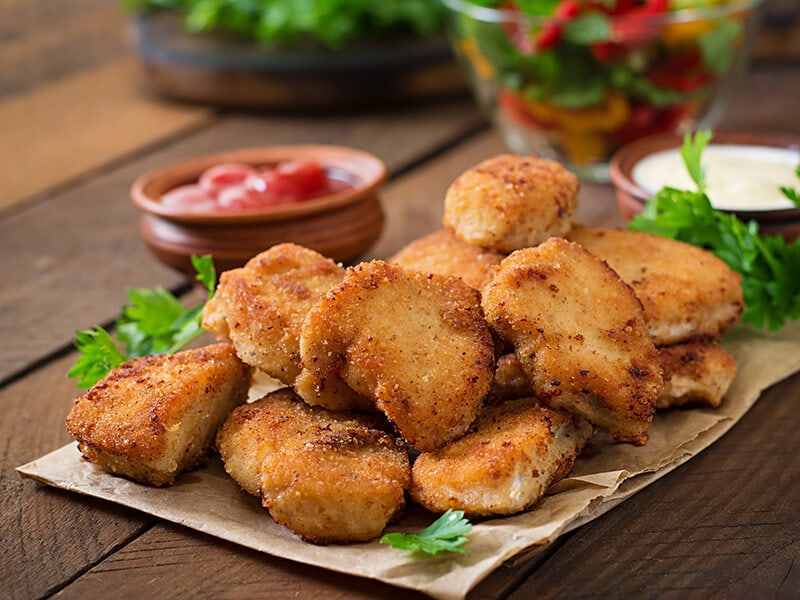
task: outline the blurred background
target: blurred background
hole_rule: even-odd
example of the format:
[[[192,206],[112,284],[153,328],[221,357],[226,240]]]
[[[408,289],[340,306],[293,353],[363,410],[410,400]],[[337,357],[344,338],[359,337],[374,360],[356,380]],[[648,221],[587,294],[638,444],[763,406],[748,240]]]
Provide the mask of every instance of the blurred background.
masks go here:
[[[107,0],[3,0],[2,5],[4,17],[0,23],[0,99],[26,93],[45,83],[94,67],[98,68],[133,56],[131,16],[119,2]],[[754,57],[757,65],[766,61],[800,61],[800,3],[796,0],[766,0],[762,30],[756,45]]]

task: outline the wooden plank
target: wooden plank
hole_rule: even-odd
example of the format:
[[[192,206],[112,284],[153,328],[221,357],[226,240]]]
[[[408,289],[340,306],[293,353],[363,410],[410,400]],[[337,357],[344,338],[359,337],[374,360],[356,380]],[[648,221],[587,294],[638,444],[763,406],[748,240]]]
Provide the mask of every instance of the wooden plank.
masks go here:
[[[0,261],[0,309],[5,317],[0,322],[0,335],[15,342],[0,347],[0,381],[41,357],[71,342],[74,330],[105,322],[117,315],[127,286],[177,286],[183,279],[150,257],[138,235],[138,212],[128,199],[128,190],[135,178],[144,172],[176,160],[237,147],[290,143],[334,143],[363,148],[382,157],[395,172],[478,127],[483,121],[469,100],[451,104],[435,105],[399,115],[378,113],[366,117],[350,116],[318,117],[313,119],[246,116],[226,119],[218,125],[191,135],[143,158],[93,178],[90,182],[0,219],[0,255],[15,259]],[[51,290],[58,290],[59,298],[54,298]]]
[[[131,54],[131,47],[126,32],[126,17],[118,3],[111,3],[106,0],[68,0],[46,3],[15,0],[5,0],[3,7],[4,20],[0,28],[0,98],[18,95],[50,82],[86,69],[97,67]]]
[[[73,382],[65,379],[65,373],[75,357],[71,356],[55,362],[24,380],[0,390],[0,492],[0,557],[0,597],[11,599],[42,597],[72,578],[154,523],[155,518],[103,502],[48,488],[29,479],[21,479],[13,469],[70,441],[63,422],[77,393]]]
[[[125,599],[135,596],[155,598],[203,596],[208,598],[229,596],[259,598],[280,598],[301,597],[305,598],[366,600],[374,598],[421,600],[426,596],[370,580],[327,571],[266,555],[228,543],[214,540],[202,534],[170,524],[162,524],[150,530],[103,561],[62,590],[55,598],[89,598],[99,594],[106,600]]]
[[[138,89],[136,63],[128,58],[97,69],[76,75],[0,103],[0,129],[3,133],[0,148],[0,163],[5,169],[0,197],[0,211],[29,197],[59,185],[148,145],[209,121],[213,114],[209,109],[160,102],[146,96]]]
[[[800,462],[796,458],[796,449],[800,443],[800,411],[796,410],[800,394],[800,374],[766,392],[750,412],[723,438],[684,465],[597,520],[576,531],[561,548],[542,564],[509,599],[572,597],[775,598],[796,596],[800,581],[797,559],[800,552]]]

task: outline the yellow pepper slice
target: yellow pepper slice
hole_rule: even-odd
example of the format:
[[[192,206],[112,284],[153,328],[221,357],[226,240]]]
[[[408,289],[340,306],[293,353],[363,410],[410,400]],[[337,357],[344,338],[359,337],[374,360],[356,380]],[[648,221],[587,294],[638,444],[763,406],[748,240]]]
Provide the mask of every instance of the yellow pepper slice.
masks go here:
[[[541,103],[527,98],[523,99],[525,107],[535,119],[554,125],[562,131],[577,133],[602,133],[613,132],[626,123],[630,116],[630,106],[626,98],[620,94],[611,92],[607,94],[603,103],[594,107],[578,109],[566,109],[547,103]]]
[[[607,157],[609,150],[609,144],[604,135],[592,133],[577,133],[565,131],[561,136],[561,144],[566,154],[573,163],[577,165],[584,165],[603,160]]]
[[[485,79],[489,79],[493,78],[495,74],[495,70],[493,66],[485,56],[481,52],[475,39],[464,37],[459,42],[460,48],[463,54],[472,65],[478,75]]]

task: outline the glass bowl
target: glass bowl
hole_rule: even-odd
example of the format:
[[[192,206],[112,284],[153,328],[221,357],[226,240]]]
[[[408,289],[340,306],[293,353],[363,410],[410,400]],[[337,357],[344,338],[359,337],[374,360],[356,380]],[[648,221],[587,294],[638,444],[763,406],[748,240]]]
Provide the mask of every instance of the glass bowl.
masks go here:
[[[712,128],[718,123],[730,95],[748,64],[761,0],[567,0],[520,4],[549,8],[546,15],[534,17],[522,13],[515,2],[492,0],[443,0],[450,10],[449,31],[454,49],[467,74],[474,97],[512,152],[558,160],[583,179],[608,182],[608,159],[618,148],[641,137],[664,132],[679,133],[698,128]]]

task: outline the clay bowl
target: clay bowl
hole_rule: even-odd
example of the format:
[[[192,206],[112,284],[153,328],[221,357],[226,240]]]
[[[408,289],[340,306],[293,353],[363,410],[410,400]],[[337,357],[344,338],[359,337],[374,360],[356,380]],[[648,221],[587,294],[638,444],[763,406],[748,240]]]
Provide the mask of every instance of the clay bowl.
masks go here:
[[[633,171],[638,162],[654,153],[680,147],[683,139],[675,134],[663,134],[640,139],[623,147],[612,156],[610,163],[610,177],[615,188],[618,207],[622,217],[628,220],[642,211],[645,203],[653,194],[633,179]],[[790,241],[800,236],[800,207],[762,210],[724,210],[746,222],[752,220],[758,222],[760,231],[765,234],[778,234]],[[762,134],[742,132],[721,132],[714,133],[711,145],[738,145],[785,149],[800,153],[800,136],[788,134]],[[800,187],[800,180],[793,187]]]
[[[218,271],[239,267],[256,254],[278,243],[291,242],[313,249],[339,262],[350,263],[367,251],[380,235],[384,221],[378,190],[387,177],[387,168],[379,158],[362,151],[345,147],[318,145],[291,145],[237,150],[184,161],[143,175],[132,185],[131,196],[134,203],[143,213],[140,223],[140,232],[150,252],[164,263],[182,272],[194,275],[190,255],[212,255]],[[164,193],[178,186],[195,182],[204,170],[222,163],[237,162],[255,166],[267,166],[294,159],[315,159],[327,173],[346,179],[352,188],[309,200],[248,211],[218,209],[202,212],[162,205],[160,199]]]

